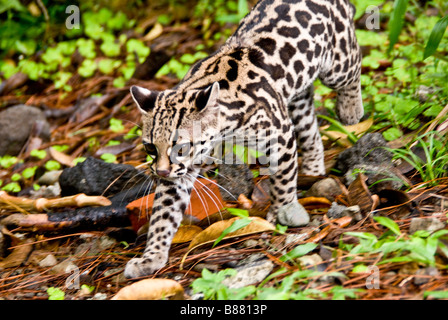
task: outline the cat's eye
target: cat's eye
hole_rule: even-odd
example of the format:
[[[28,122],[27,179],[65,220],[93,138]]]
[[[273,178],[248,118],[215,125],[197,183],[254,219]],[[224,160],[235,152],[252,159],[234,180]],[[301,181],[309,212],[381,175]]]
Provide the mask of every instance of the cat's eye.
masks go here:
[[[155,145],[154,144],[143,141],[143,145],[147,154],[154,158],[157,157],[157,149]]]

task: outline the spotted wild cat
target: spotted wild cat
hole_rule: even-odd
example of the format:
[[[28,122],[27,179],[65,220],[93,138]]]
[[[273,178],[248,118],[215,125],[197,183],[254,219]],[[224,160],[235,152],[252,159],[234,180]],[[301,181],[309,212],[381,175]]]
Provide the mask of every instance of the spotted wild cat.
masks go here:
[[[291,226],[307,225],[309,216],[297,201],[296,191],[298,170],[296,144],[302,149],[302,170],[305,175],[325,175],[323,148],[314,112],[313,99],[313,83],[318,77],[325,85],[337,91],[336,113],[344,124],[356,124],[364,114],[360,88],[361,57],[353,26],[354,7],[346,0],[261,0],[241,22],[237,30],[218,51],[193,65],[183,80],[174,88],[160,92],[150,91],[140,87],[132,86],[131,93],[142,114],[143,128],[142,140],[147,152],[154,160],[150,167],[152,174],[159,178],[148,235],[146,248],[141,257],[130,260],[125,269],[125,275],[129,278],[147,275],[155,272],[167,263],[171,241],[181,222],[183,213],[188,205],[193,183],[199,172],[199,167],[194,160],[206,156],[227,132],[237,132],[248,130],[256,134],[263,132],[265,140],[275,142],[267,147],[266,154],[276,159],[276,169],[270,175],[271,206],[267,217],[269,221]],[[192,123],[200,123],[200,136],[195,136]]]

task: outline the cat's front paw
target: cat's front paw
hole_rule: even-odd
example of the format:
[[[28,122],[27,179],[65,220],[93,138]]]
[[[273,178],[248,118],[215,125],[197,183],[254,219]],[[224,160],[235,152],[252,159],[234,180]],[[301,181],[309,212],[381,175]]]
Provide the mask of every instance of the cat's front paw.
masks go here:
[[[149,275],[154,273],[161,268],[165,266],[168,259],[167,255],[160,253],[149,253],[144,255],[140,258],[134,258],[129,261],[126,265],[124,272],[125,277],[129,279],[136,278]]]

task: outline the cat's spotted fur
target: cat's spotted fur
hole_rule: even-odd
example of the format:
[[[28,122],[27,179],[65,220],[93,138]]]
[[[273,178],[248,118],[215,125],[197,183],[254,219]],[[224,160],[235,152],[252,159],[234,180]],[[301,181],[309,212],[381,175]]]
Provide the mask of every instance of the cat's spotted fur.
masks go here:
[[[156,158],[150,170],[161,178],[157,187],[146,247],[142,257],[133,259],[126,265],[125,274],[128,278],[151,274],[166,264],[172,239],[181,222],[183,213],[188,205],[193,183],[200,169],[191,161],[205,156],[223,133],[250,130],[256,134],[263,131],[267,140],[276,142],[267,148],[266,154],[277,158],[278,166],[270,176],[271,188],[271,205],[267,220],[295,226],[308,224],[309,217],[297,202],[296,192],[298,167],[296,159],[296,140],[303,153],[303,173],[313,175],[325,175],[322,144],[314,112],[313,99],[313,82],[317,78],[337,92],[337,113],[342,123],[351,124],[358,122],[363,114],[363,109],[360,88],[361,56],[355,35],[353,24],[354,7],[346,0],[261,0],[243,20],[235,33],[219,51],[195,64],[183,80],[175,88],[161,92],[155,92],[137,87],[130,88],[133,98],[142,111],[143,121],[143,140],[149,154]],[[193,138],[192,125],[194,121],[201,121],[201,136]],[[173,161],[173,152],[182,156],[179,161]]]

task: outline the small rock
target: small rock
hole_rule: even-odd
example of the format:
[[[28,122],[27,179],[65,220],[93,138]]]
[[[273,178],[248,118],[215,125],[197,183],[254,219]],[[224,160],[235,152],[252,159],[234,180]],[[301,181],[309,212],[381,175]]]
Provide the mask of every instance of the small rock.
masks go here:
[[[218,272],[219,268],[219,265],[215,264],[207,263],[197,263],[193,268],[194,271],[201,273],[204,270],[202,269],[206,269],[213,272]]]
[[[240,288],[255,284],[262,281],[273,271],[274,265],[272,261],[268,260],[264,260],[255,263],[246,265],[235,269],[237,270],[237,274],[224,280],[223,284],[230,288]]]
[[[278,211],[277,217],[278,223],[283,224],[281,225],[292,227],[296,227],[303,226],[309,224],[310,218],[306,210],[299,202],[293,202],[288,204],[281,207]]]
[[[87,300],[106,300],[108,296],[107,295],[106,293],[101,293],[99,292],[97,293],[90,299]]]
[[[420,85],[417,89],[415,94],[416,96],[419,100],[422,103],[426,102],[430,97],[432,95],[436,92],[436,90],[430,87],[424,85]]]
[[[418,230],[425,230],[431,232],[439,230],[444,228],[445,227],[445,223],[444,223],[438,219],[433,217],[428,217],[430,218],[414,218],[412,219],[410,224],[409,233],[413,234],[414,233]]]
[[[298,243],[299,241],[303,241],[310,237],[311,231],[310,233],[310,228],[306,227],[307,230],[303,230],[306,231],[301,233],[295,234],[297,233],[287,234],[285,240],[285,245],[288,245],[292,243]]]
[[[67,258],[67,259],[58,264],[57,264],[50,269],[50,273],[53,274],[63,274],[72,272],[74,270],[78,269],[77,265],[74,263],[74,259],[72,258]]]
[[[438,277],[440,274],[437,268],[435,267],[425,267],[427,268],[422,268],[417,270],[415,274],[417,275],[414,278],[414,284],[418,286],[428,283],[431,279],[431,278]]]
[[[339,185],[334,179],[330,178],[325,178],[325,179],[318,181],[312,185],[310,189],[306,192],[305,196],[308,197],[324,197],[330,200],[330,201],[334,201],[334,200],[336,196],[341,194],[343,192],[342,191]]]
[[[44,173],[38,180],[38,184],[43,185],[52,185],[58,182],[60,176],[62,172],[62,170],[52,170],[54,171],[49,171]]]
[[[50,199],[54,198],[59,197],[61,193],[61,189],[58,182],[53,185],[51,185],[45,186],[47,185],[43,185],[37,190],[31,190],[30,193],[30,198],[32,199],[45,198]]]
[[[320,256],[319,254],[310,254],[312,255],[307,255],[297,258],[296,260],[301,263],[301,265],[305,267],[314,266],[318,267],[316,266],[324,261],[323,260]]]
[[[57,263],[57,259],[53,256],[55,255],[49,254],[43,259],[39,262],[39,266],[42,267],[52,267],[56,265]]]
[[[340,205],[335,202],[333,202],[330,208],[327,213],[327,217],[334,219],[340,218],[345,216],[349,216],[353,218],[357,221],[360,221],[362,218],[361,210],[359,206],[357,205],[347,207],[343,205]]]
[[[258,261],[266,259],[266,255],[263,253],[253,253],[255,254],[251,254],[247,257],[239,261],[236,266],[241,267],[245,265],[250,265],[254,264]]]
[[[16,105],[0,112],[0,156],[3,156],[7,154],[13,156],[18,155],[24,146],[31,134],[33,127],[39,123],[41,128],[39,137],[44,141],[48,141],[50,137],[50,127],[46,119],[44,112],[35,107],[26,105]]]
[[[97,240],[99,241],[99,245],[100,249],[105,250],[110,248],[116,245],[117,241],[114,239],[107,236],[102,236]]]

